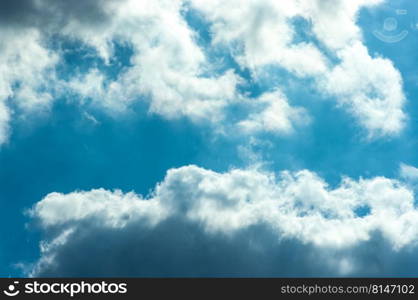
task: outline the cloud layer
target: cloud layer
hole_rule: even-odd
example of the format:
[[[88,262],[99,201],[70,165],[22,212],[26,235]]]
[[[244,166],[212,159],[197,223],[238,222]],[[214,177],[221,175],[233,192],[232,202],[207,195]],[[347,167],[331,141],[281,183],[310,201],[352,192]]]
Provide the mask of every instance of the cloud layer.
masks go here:
[[[149,112],[171,119],[186,117],[197,122],[208,121],[216,127],[226,125],[225,110],[231,105],[245,105],[248,96],[238,88],[246,80],[258,81],[265,77],[259,75],[275,69],[284,70],[299,78],[313,78],[319,92],[336,101],[338,105],[346,108],[367,131],[370,138],[397,134],[403,129],[406,117],[403,108],[405,98],[400,74],[389,60],[382,57],[372,57],[363,43],[360,29],[356,24],[357,14],[362,7],[376,5],[382,2],[377,0],[339,1],[294,1],[279,2],[271,0],[255,1],[202,1],[198,0],[154,1],[75,1],[70,5],[65,1],[34,0],[2,1],[2,21],[0,31],[5,42],[0,49],[1,64],[0,75],[0,144],[7,141],[12,116],[33,113],[40,107],[44,110],[55,100],[72,96],[83,104],[88,103],[101,107],[112,113],[124,111],[135,101],[146,100],[149,105]],[[279,134],[288,132],[293,127],[297,108],[292,107],[292,99],[277,97],[270,113],[255,115],[250,109],[240,122],[247,128],[246,132],[272,131]],[[52,45],[55,40],[78,42],[80,48],[93,50],[90,54],[102,60],[102,65],[92,66],[83,71],[77,71],[69,78],[57,76],[56,71],[65,64],[65,50]],[[115,51],[116,45],[132,49],[129,64],[111,76],[105,71],[105,66],[121,64]],[[210,36],[206,44],[200,43],[199,32],[188,23],[187,13],[201,16],[207,24]],[[293,23],[299,18],[309,23],[304,41],[298,41],[298,26]],[[264,101],[274,91],[283,90],[279,81],[265,91],[266,95],[251,99]],[[249,69],[252,78],[242,78],[238,73],[243,69]],[[239,67],[226,63],[231,56]],[[212,58],[215,51],[221,59]],[[23,113],[15,107],[24,107]]]
[[[47,237],[42,243],[42,256],[29,272],[35,276],[43,276],[72,274],[78,269],[71,262],[76,257],[96,258],[90,262],[89,271],[97,275],[112,275],[112,269],[101,268],[107,259],[99,248],[93,246],[89,240],[97,242],[98,236],[110,242],[109,250],[126,252],[126,261],[120,257],[120,264],[127,265],[129,260],[136,263],[122,275],[161,275],[168,266],[154,262],[151,266],[144,262],[151,257],[147,247],[155,247],[159,257],[164,261],[194,259],[206,260],[199,255],[215,255],[208,260],[217,260],[217,269],[203,270],[204,265],[169,271],[180,277],[183,271],[196,274],[227,275],[229,271],[240,275],[240,267],[245,267],[245,274],[257,274],[257,265],[243,266],[245,256],[277,260],[286,259],[291,253],[281,254],[292,248],[305,252],[306,260],[312,259],[306,252],[323,253],[319,259],[304,270],[293,264],[288,265],[286,270],[281,270],[281,263],[277,262],[277,274],[292,274],[291,270],[318,274],[339,275],[367,274],[367,262],[362,262],[362,254],[357,254],[376,242],[376,253],[366,254],[377,257],[387,250],[394,260],[405,258],[397,254],[413,250],[418,240],[418,211],[415,206],[413,190],[399,181],[380,177],[355,181],[346,177],[337,188],[331,188],[315,174],[306,170],[294,173],[284,171],[277,177],[273,174],[254,169],[242,170],[232,170],[226,173],[218,173],[193,166],[169,170],[166,177],[147,199],[132,193],[124,194],[119,191],[96,190],[66,194],[52,193],[36,204],[29,213],[38,222]],[[224,247],[230,251],[244,245],[243,261],[237,262],[237,267],[222,268],[220,253],[200,253],[198,248],[211,243],[211,247]],[[373,275],[388,276],[388,265],[376,266]],[[176,248],[177,243],[184,243],[188,238],[187,245]],[[259,269],[267,272],[266,266],[261,265]]]

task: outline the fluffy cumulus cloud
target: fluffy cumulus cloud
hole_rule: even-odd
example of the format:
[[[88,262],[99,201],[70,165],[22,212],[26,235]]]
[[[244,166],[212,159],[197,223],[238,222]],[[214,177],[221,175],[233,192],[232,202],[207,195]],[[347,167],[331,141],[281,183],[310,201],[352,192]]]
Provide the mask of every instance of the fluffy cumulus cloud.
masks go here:
[[[7,16],[0,25],[0,29],[4,40],[0,49],[1,65],[0,74],[0,92],[1,112],[0,116],[1,142],[6,141],[11,107],[22,106],[26,109],[36,109],[41,105],[49,103],[52,99],[67,95],[73,91],[81,101],[87,98],[111,110],[123,110],[134,100],[145,97],[150,100],[150,111],[172,118],[187,116],[193,119],[205,119],[218,120],[222,114],[222,108],[231,100],[236,97],[235,87],[240,79],[231,69],[221,74],[212,74],[203,51],[195,44],[195,33],[189,28],[181,14],[182,1],[79,1],[70,7],[66,1],[47,1],[6,1],[1,4]],[[91,47],[106,64],[110,64],[114,56],[115,43],[125,44],[133,49],[134,53],[131,59],[132,68],[121,73],[117,80],[107,80],[106,75],[95,68],[66,80],[61,80],[51,76],[55,68],[60,65],[60,51],[46,44],[54,38],[60,38],[81,42],[82,47]],[[54,92],[53,85],[59,86]]]
[[[24,108],[25,113],[48,106],[54,99],[69,97],[106,108],[110,113],[122,111],[138,100],[147,100],[149,111],[169,119],[188,117],[195,121],[207,120],[216,125],[225,119],[225,110],[231,104],[246,102],[248,96],[240,91],[239,86],[245,79],[238,75],[239,68],[251,70],[251,80],[257,80],[259,73],[275,67],[285,70],[300,78],[314,78],[319,90],[347,109],[372,136],[394,135],[400,132],[404,125],[402,78],[391,62],[383,57],[372,57],[363,43],[360,30],[356,23],[357,14],[362,7],[380,4],[379,0],[333,1],[294,1],[253,0],[239,1],[162,0],[84,1],[72,1],[30,0],[2,1],[0,29],[4,42],[0,49],[0,142],[6,142],[11,117],[20,114],[16,106]],[[75,73],[69,78],[54,77],[54,71],[66,63],[62,56],[66,53],[53,45],[56,40],[78,42],[81,49],[93,49],[94,55],[102,60],[104,66],[118,65],[117,46],[127,47],[133,51],[127,65],[111,76],[99,65]],[[295,111],[286,97],[279,97],[267,114],[258,115],[247,113],[250,119],[242,121],[251,132],[263,130],[282,132],[293,126]],[[199,33],[188,23],[186,15],[189,10],[203,17],[208,26],[211,42],[203,45],[199,43]],[[306,30],[306,38],[301,41],[294,21],[300,18],[310,24]],[[211,58],[214,48],[223,57],[231,57],[238,63],[239,67]],[[279,82],[265,93],[281,89]],[[265,100],[268,96],[250,100]]]
[[[182,15],[182,1],[127,1],[112,12],[114,16],[110,22],[98,30],[91,32],[78,24],[69,27],[68,31],[84,42],[97,49],[103,58],[107,60],[112,57],[112,46],[115,40],[133,47],[134,53],[130,60],[132,67],[120,74],[119,78],[113,81],[109,81],[97,70],[85,75],[70,82],[70,86],[84,97],[90,98],[111,107],[122,108],[141,95],[150,100],[150,111],[172,119],[181,116],[187,116],[193,119],[208,119],[218,120],[222,114],[222,109],[230,101],[236,98],[236,86],[240,80],[233,70],[228,70],[221,74],[214,74],[211,70],[204,52],[196,43],[196,33],[190,29]]]
[[[225,44],[235,49],[234,55],[239,63],[254,70],[258,67],[272,64],[276,64],[300,75],[310,75],[326,71],[326,61],[320,51],[311,43],[294,43],[293,39],[295,34],[294,29],[289,23],[289,19],[301,14],[299,1],[271,1],[267,0],[259,1],[211,1],[191,0],[193,7],[202,12],[211,23],[214,44]]]
[[[270,132],[280,134],[288,134],[294,132],[294,126],[300,124],[305,125],[309,123],[309,116],[305,109],[301,107],[291,107],[284,94],[279,91],[275,91],[273,92],[268,92],[263,94],[254,101],[251,101],[251,112],[248,117],[237,124],[242,131],[248,133],[254,133],[262,131]]]
[[[405,119],[405,114],[402,109],[405,97],[402,91],[402,79],[400,74],[389,60],[380,57],[372,58],[369,55],[365,46],[358,42],[338,51],[338,57],[343,61],[339,65],[332,69],[322,81],[320,85],[327,92],[337,97],[338,102],[347,107],[355,115],[358,120],[365,128],[369,129],[369,136],[393,135],[401,131],[404,125]]]
[[[306,170],[292,173],[285,171],[277,176],[257,169],[235,170],[219,173],[193,166],[169,170],[165,178],[147,198],[135,194],[101,189],[67,194],[51,193],[33,207],[29,212],[45,233],[45,238],[41,245],[41,258],[26,270],[33,276],[120,275],[158,276],[209,275],[213,276],[242,275],[254,276],[273,275],[380,275],[409,274],[408,263],[414,260],[415,247],[418,240],[418,215],[413,192],[401,182],[383,177],[355,180],[345,177],[338,187],[331,188],[318,175]]]
[[[0,22],[0,33],[5,42],[0,45],[0,144],[6,142],[9,134],[9,122],[11,118],[11,111],[9,103],[12,98],[14,106],[18,108],[24,113],[29,113],[35,110],[45,109],[52,100],[51,94],[47,90],[51,89],[50,84],[54,77],[53,67],[58,59],[56,55],[44,48],[43,44],[44,40],[39,31],[34,28],[13,30],[2,27]]]
[[[405,115],[402,109],[405,98],[400,74],[389,60],[379,57],[371,57],[363,43],[360,29],[356,24],[357,14],[362,7],[380,4],[381,1],[372,0],[354,1],[272,1],[238,1],[208,1],[194,0],[192,2],[197,10],[201,10],[212,23],[213,44],[226,44],[233,49],[233,54],[240,64],[251,69],[256,76],[266,66],[276,65],[302,77],[309,76],[315,78],[321,92],[329,93],[337,102],[348,109],[368,131],[370,137],[398,134],[404,126]],[[340,63],[332,64],[330,58],[321,52],[314,42],[294,42],[297,33],[291,20],[299,16],[311,23],[311,35],[321,42]]]
[[[26,0],[18,0],[14,1],[0,1],[0,33],[2,37],[2,42],[0,46],[0,145],[7,142],[10,132],[9,122],[13,116],[18,117],[21,113],[25,116],[48,108],[56,96],[57,85],[56,68],[60,60],[60,53],[49,46],[52,37],[61,31],[63,25],[69,23],[70,18],[74,22],[80,22],[85,21],[85,25],[89,26],[95,20],[102,20],[106,13],[101,9],[105,1],[77,1],[77,5],[69,5],[68,1],[56,1],[44,0],[40,1]]]

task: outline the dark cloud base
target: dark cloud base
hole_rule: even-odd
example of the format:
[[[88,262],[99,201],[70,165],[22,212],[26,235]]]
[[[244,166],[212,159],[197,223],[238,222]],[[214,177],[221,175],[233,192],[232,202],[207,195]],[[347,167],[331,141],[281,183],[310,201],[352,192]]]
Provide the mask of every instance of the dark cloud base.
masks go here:
[[[99,24],[107,22],[111,16],[110,12],[106,10],[108,4],[112,2],[123,2],[124,0],[43,0],[39,1],[31,0],[0,0],[0,25],[8,25],[14,27],[19,27],[32,26],[45,28],[56,26],[55,29],[66,24],[70,21],[76,21],[88,25]]]
[[[405,276],[416,276],[418,272],[418,260],[417,251],[412,249],[395,252],[378,233],[370,241],[351,249],[342,251],[319,249],[309,245],[305,245],[296,240],[279,239],[271,230],[264,226],[258,225],[231,235],[208,234],[198,225],[172,218],[150,229],[142,224],[134,223],[122,229],[103,229],[97,224],[81,224],[66,244],[55,249],[55,264],[39,264],[37,271],[33,275],[39,277],[149,277],[301,277],[374,276],[378,277]],[[336,263],[344,257],[349,258],[358,268],[347,274],[340,273],[330,261]]]

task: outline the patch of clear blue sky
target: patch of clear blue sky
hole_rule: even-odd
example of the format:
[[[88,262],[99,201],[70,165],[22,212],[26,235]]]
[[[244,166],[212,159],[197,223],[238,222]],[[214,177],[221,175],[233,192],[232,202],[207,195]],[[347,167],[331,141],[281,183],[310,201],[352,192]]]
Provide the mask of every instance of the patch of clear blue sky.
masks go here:
[[[20,275],[12,264],[22,260],[33,261],[38,254],[38,233],[31,225],[26,230],[24,225],[28,220],[22,212],[51,192],[69,193],[75,190],[89,190],[94,188],[117,189],[132,191],[146,195],[164,176],[168,169],[189,164],[194,164],[217,171],[224,171],[232,167],[244,167],[248,162],[239,155],[238,146],[249,146],[250,137],[235,135],[214,138],[211,127],[193,124],[186,120],[167,121],[157,116],[148,116],[146,101],[139,101],[132,107],[132,111],[121,118],[110,117],[97,108],[72,101],[73,95],[56,101],[50,114],[14,120],[12,125],[13,131],[10,142],[0,149],[0,197],[2,206],[0,213],[2,243],[0,245],[0,276]],[[418,166],[417,147],[417,117],[418,75],[416,71],[418,62],[417,40],[418,33],[411,29],[408,38],[397,44],[385,44],[375,38],[370,31],[389,13],[391,9],[384,8],[376,10],[363,10],[359,16],[368,49],[391,59],[403,75],[408,101],[406,110],[410,118],[407,129],[398,137],[368,141],[364,139],[366,133],[344,109],[337,108],[333,99],[326,99],[315,89],[313,80],[298,78],[277,67],[268,68],[269,75],[255,81],[248,69],[241,69],[226,49],[209,47],[211,39],[208,23],[194,11],[185,11],[185,17],[189,24],[198,34],[198,41],[216,67],[208,71],[207,76],[232,68],[247,81],[239,89],[254,98],[278,86],[284,91],[292,105],[304,106],[312,117],[312,124],[297,129],[295,134],[286,137],[269,134],[258,134],[256,139],[269,142],[269,147],[262,143],[253,150],[270,163],[267,167],[273,171],[309,169],[320,174],[333,186],[338,184],[342,174],[356,178],[381,175],[391,177],[396,177],[400,161]],[[128,45],[115,44],[115,59],[107,66],[87,48],[76,42],[56,37],[51,42],[51,47],[63,50],[64,62],[58,70],[61,77],[66,80],[78,72],[85,72],[94,67],[106,73],[109,79],[114,79],[129,63],[132,51]],[[294,42],[310,39],[319,46],[310,33],[309,23],[302,19],[294,19],[298,34]],[[228,112],[229,119],[244,113],[239,106],[233,106]],[[416,11],[409,0],[400,2],[410,13]],[[85,113],[92,115],[100,122],[96,124],[87,118]],[[399,21],[406,26],[412,21]],[[367,213],[367,207],[358,213]]]

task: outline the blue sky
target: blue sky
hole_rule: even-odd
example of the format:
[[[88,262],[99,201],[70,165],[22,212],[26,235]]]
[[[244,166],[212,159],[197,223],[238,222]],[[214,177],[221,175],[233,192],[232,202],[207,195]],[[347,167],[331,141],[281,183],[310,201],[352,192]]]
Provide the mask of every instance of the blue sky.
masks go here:
[[[125,1],[76,1],[70,8],[66,2],[19,0],[0,3],[0,31],[6,39],[0,50],[0,178],[1,223],[0,263],[2,276],[392,276],[416,276],[416,245],[418,238],[415,192],[418,178],[417,136],[418,58],[418,5],[412,1],[305,1],[243,1],[239,8],[234,1]],[[376,31],[392,37],[406,30],[409,34],[397,43],[388,43],[375,36]],[[397,20],[396,28],[382,27],[391,20]],[[294,253],[303,261],[303,266],[295,260]]]

